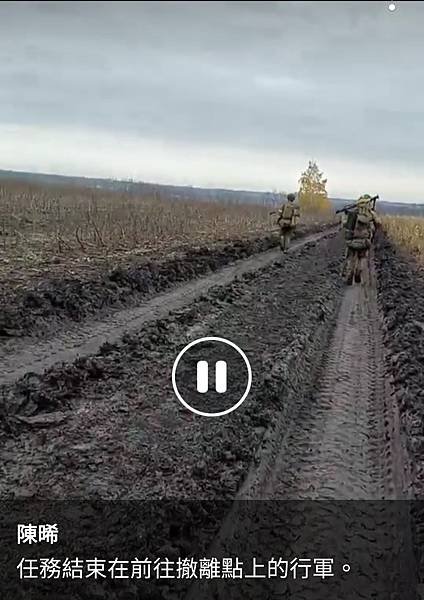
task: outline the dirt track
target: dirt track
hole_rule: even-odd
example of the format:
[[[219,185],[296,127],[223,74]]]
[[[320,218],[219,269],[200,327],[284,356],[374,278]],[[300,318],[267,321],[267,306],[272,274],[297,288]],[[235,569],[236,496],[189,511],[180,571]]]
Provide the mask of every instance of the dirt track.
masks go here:
[[[108,494],[135,497],[172,495],[183,496],[234,493],[249,465],[252,454],[271,417],[279,413],[280,394],[287,386],[287,382],[275,373],[275,365],[289,368],[287,346],[293,344],[292,355],[302,360],[299,354],[319,326],[326,329],[340,292],[334,250],[341,242],[331,237],[317,252],[314,243],[280,259],[280,255],[262,256],[256,260],[271,262],[269,266],[246,274],[229,285],[216,288],[163,320],[154,320],[116,344],[108,344],[96,355],[67,366],[54,366],[42,376],[28,375],[11,386],[4,387],[9,415],[37,416],[59,410],[69,417],[65,423],[51,429],[43,436],[24,431],[13,443],[23,444],[30,452],[10,448],[11,455],[19,458],[8,463],[19,480],[25,472],[41,493],[45,481],[51,491],[57,476],[58,495],[74,492],[85,495],[100,489],[109,489]],[[176,401],[170,382],[170,372],[174,359],[186,341],[208,334],[220,335],[238,343],[248,355],[256,374],[250,400],[226,420],[204,420],[191,414]],[[222,445],[211,449],[210,441],[216,435],[221,437]],[[45,460],[56,462],[55,473],[42,466]],[[299,374],[299,384],[309,379],[309,373]],[[128,483],[142,477],[142,481],[128,489]],[[147,452],[140,457],[140,442]],[[77,471],[71,473],[69,459]]]
[[[386,375],[382,327],[377,304],[374,273],[370,287],[344,288],[339,276],[341,241],[334,233],[316,246],[317,235],[296,244],[290,254],[282,257],[272,250],[160,296],[137,309],[118,313],[114,323],[102,323],[80,333],[77,340],[56,338],[47,346],[34,347],[9,358],[3,378],[3,399],[7,465],[3,494],[26,485],[21,473],[36,473],[37,492],[42,493],[45,484],[55,491],[56,475],[66,473],[56,488],[59,496],[73,492],[86,495],[103,490],[115,497],[155,497],[155,493],[185,497],[236,492],[249,468],[251,472],[244,484],[250,497],[315,498],[355,499],[401,497],[406,486],[397,410],[392,401]],[[233,340],[248,354],[255,377],[250,397],[240,410],[224,419],[206,421],[190,413],[176,401],[170,382],[169,372],[179,349],[191,339],[211,334]],[[213,448],[208,445],[215,435],[222,439],[222,446]],[[172,475],[169,457],[182,462]],[[8,438],[7,430],[18,426],[18,438]],[[45,461],[55,460],[55,470],[44,467]],[[39,375],[29,373],[15,381],[25,370],[40,371]],[[37,431],[51,422],[54,426],[41,434]],[[266,490],[259,481],[262,476],[267,482]],[[257,465],[250,465],[256,451]],[[154,481],[145,476],[154,472]],[[148,485],[141,485],[140,474]]]
[[[275,261],[280,255],[278,250],[273,249],[240,261],[223,268],[217,273],[200,278],[155,297],[138,307],[115,312],[107,318],[82,326],[74,327],[50,338],[46,341],[13,343],[13,350],[10,345],[0,351],[0,359],[2,366],[0,374],[0,385],[11,382],[21,377],[27,372],[40,373],[58,362],[71,362],[79,357],[96,354],[104,343],[115,343],[126,333],[137,331],[147,322],[166,317],[170,311],[182,308],[216,285],[226,285],[246,273],[257,270]],[[292,250],[320,239],[322,233],[308,235],[292,245]]]
[[[325,499],[356,500],[401,499],[405,488],[403,465],[396,462],[402,456],[398,412],[392,401],[386,378],[381,323],[377,307],[374,277],[370,288],[355,286],[346,289],[339,312],[333,337],[324,357],[318,390],[300,412],[287,438],[280,462],[275,470],[276,478],[267,483],[266,498],[299,499]]]
[[[137,306],[144,300],[169,289],[176,284],[182,284],[195,278],[215,271],[233,262],[275,248],[278,244],[278,236],[271,233],[261,236],[214,242],[205,246],[176,249],[168,255],[143,257],[136,253],[122,257],[117,262],[107,256],[101,264],[84,264],[75,269],[70,266],[65,273],[53,275],[43,270],[35,277],[25,280],[18,288],[6,281],[0,283],[0,348],[6,352],[14,347],[17,339],[31,335],[42,339],[57,334],[66,325],[75,324],[81,328],[88,324],[91,319],[104,319],[115,316],[116,311]],[[322,231],[322,223],[301,224],[295,237],[299,238]]]
[[[234,504],[211,547],[212,556],[248,556],[247,548],[251,548],[254,556],[273,556],[289,549],[291,556],[316,555],[330,548],[333,556],[344,557],[343,562],[357,561],[355,575],[336,578],[326,586],[326,598],[415,598],[416,586],[413,543],[409,508],[406,503],[380,503],[382,499],[401,500],[408,497],[410,476],[404,438],[401,433],[399,409],[388,379],[387,361],[383,341],[383,317],[378,307],[376,275],[373,264],[369,285],[348,287],[342,297],[330,343],[324,354],[317,384],[288,425],[287,419],[276,428],[272,439],[266,442],[261,465],[253,467]],[[260,580],[230,588],[219,581],[211,583],[195,582],[188,591],[187,600],[201,597],[207,599],[275,597],[311,600],[323,597],[323,591],[315,583]],[[258,501],[253,503],[243,505],[243,500]],[[298,502],[317,499],[318,503]],[[358,500],[350,505],[346,500]]]
[[[373,270],[370,286],[345,288],[340,278],[342,240],[335,233],[323,239],[300,243],[285,257],[273,251],[257,256],[203,279],[196,280],[124,315],[125,319],[85,334],[63,351],[70,362],[81,349],[92,354],[68,364],[53,364],[59,354],[41,353],[40,367],[51,365],[46,372],[12,381],[22,372],[20,363],[10,369],[3,387],[2,467],[0,494],[3,499],[38,496],[56,499],[70,498],[212,500],[221,503],[198,528],[202,549],[211,543],[226,512],[227,518],[222,527],[223,547],[238,523],[251,543],[262,543],[276,532],[257,525],[251,531],[239,507],[245,498],[272,502],[268,512],[261,509],[258,522],[277,522],[284,512],[276,501],[295,500],[363,500],[400,499],[408,497],[410,486],[410,450],[392,386],[387,338],[386,306],[376,297],[382,281]],[[207,419],[192,414],[176,401],[171,384],[171,366],[180,349],[192,339],[209,335],[229,338],[242,348],[250,360],[254,376],[250,396],[237,411],[223,418]],[[312,509],[313,523],[321,521],[321,529],[304,528],[317,541],[325,541],[334,528],[334,511],[318,516]],[[346,598],[360,597],[378,571],[378,551]],[[377,533],[372,543],[393,553],[398,536],[395,521],[390,531]],[[375,529],[375,511],[367,514],[349,514],[360,530],[348,534],[363,539],[363,529]],[[389,579],[378,583],[383,598],[392,588]],[[385,515],[381,522],[392,524],[391,516]],[[103,335],[111,336],[105,345]],[[123,328],[131,331],[122,337]]]

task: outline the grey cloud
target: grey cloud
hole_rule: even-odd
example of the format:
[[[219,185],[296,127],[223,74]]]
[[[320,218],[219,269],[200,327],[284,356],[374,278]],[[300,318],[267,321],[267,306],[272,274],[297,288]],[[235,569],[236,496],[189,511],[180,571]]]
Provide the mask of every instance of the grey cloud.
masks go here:
[[[4,87],[0,93],[0,113],[2,122],[95,128],[172,141],[182,141],[279,151],[287,148],[317,156],[421,164],[424,152],[423,3],[402,1],[396,14],[390,14],[383,2],[76,2],[0,3],[0,77]]]

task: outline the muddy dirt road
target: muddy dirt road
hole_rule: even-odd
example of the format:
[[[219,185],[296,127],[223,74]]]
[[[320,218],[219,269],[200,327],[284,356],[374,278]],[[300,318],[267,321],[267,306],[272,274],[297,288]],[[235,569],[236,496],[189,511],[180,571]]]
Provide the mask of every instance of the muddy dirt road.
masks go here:
[[[315,385],[289,423],[281,421],[263,447],[262,462],[252,468],[210,549],[212,556],[242,556],[248,564],[251,552],[254,556],[303,556],[306,549],[313,557],[331,548],[332,555],[338,557],[343,566],[335,579],[324,587],[327,598],[416,598],[416,577],[409,506],[404,502],[385,503],[380,500],[403,500],[408,498],[410,475],[400,423],[399,409],[389,382],[383,337],[383,320],[378,307],[375,269],[373,262],[369,286],[349,286],[342,295],[328,346],[324,352]],[[231,587],[218,580],[212,583],[194,582],[185,598],[225,599],[272,598],[322,599],[324,589],[312,581],[289,581],[285,580],[253,580],[249,584]],[[356,561],[355,572],[350,575],[352,560]]]
[[[268,481],[265,493],[265,498],[308,499],[370,500],[403,498],[407,482],[402,461],[403,451],[400,435],[398,409],[393,401],[387,379],[380,315],[378,311],[374,272],[370,287],[354,286],[346,289],[338,314],[333,336],[324,357],[317,390],[309,403],[305,404],[290,430],[274,471],[275,477]]]
[[[216,273],[202,277],[157,296],[134,308],[116,311],[105,318],[86,324],[69,327],[59,335],[52,336],[46,341],[14,340],[0,349],[0,385],[11,382],[21,377],[27,372],[40,373],[58,362],[71,362],[79,357],[95,354],[104,343],[115,343],[126,333],[130,333],[139,329],[147,322],[162,318],[168,315],[170,311],[182,308],[215,286],[227,285],[237,278],[246,273],[252,272],[270,264],[279,258],[281,253],[278,249],[272,249],[232,264],[221,269]],[[290,252],[323,238],[323,232],[308,235],[293,243]]]
[[[256,447],[274,418],[281,410],[281,395],[288,385],[287,371],[309,359],[313,362],[315,349],[323,343],[323,336],[315,337],[317,330],[327,331],[341,292],[337,269],[340,240],[331,237],[321,243],[318,253],[315,241],[297,248],[282,259],[280,255],[260,256],[257,261],[269,261],[270,265],[247,273],[228,285],[216,287],[164,319],[150,321],[118,343],[105,345],[97,354],[63,366],[55,365],[42,375],[29,375],[4,389],[8,415],[7,422],[13,430],[14,415],[36,417],[60,412],[67,420],[46,430],[35,427],[18,431],[18,437],[6,437],[6,460],[3,492],[18,493],[28,485],[40,494],[45,484],[52,493],[89,496],[93,493],[105,493],[107,497],[161,497],[168,494],[183,497],[234,494],[249,466]],[[176,401],[171,384],[171,367],[180,349],[193,338],[214,334],[233,340],[247,353],[255,375],[249,402],[225,420],[199,418],[187,411]],[[294,376],[301,385],[310,379],[309,366]],[[277,372],[278,368],[287,370],[286,376]]]
[[[340,277],[343,242],[336,232],[299,241],[287,256],[271,250],[159,296],[134,309],[117,314],[115,321],[98,323],[72,339],[57,338],[50,344],[25,348],[31,358],[26,364],[24,350],[18,352],[2,377],[2,403],[0,499],[20,498],[138,500],[203,501],[211,503],[203,515],[199,506],[176,522],[197,519],[190,543],[192,552],[213,549],[235,552],[234,537],[242,548],[266,548],[282,539],[317,551],[332,544],[344,553],[343,545],[355,539],[357,554],[367,556],[367,564],[361,565],[350,595],[335,586],[334,593],[346,598],[370,597],[369,580],[376,580],[375,598],[386,597],[394,590],[393,579],[380,577],[381,556],[389,552],[392,567],[404,549],[397,545],[400,530],[409,516],[388,515],[385,508],[364,509],[365,503],[348,504],[345,500],[407,499],[410,475],[396,399],[392,392],[374,269],[368,286],[345,287]],[[226,337],[243,349],[252,367],[253,383],[248,398],[233,414],[211,419],[192,414],[176,400],[171,383],[171,368],[180,350],[192,340],[207,336]],[[186,587],[179,597],[227,597],[229,589]],[[167,519],[159,516],[155,523],[154,541],[166,540]],[[277,584],[260,597],[288,597],[294,591]],[[281,507],[280,502],[319,500],[311,509],[299,503]],[[256,592],[240,587],[241,598],[258,597]],[[231,376],[240,385],[245,373],[236,370]],[[240,506],[257,507],[257,515],[246,514]],[[316,589],[297,598],[323,597]],[[173,551],[182,553],[183,542],[174,540]],[[211,350],[210,360],[220,360],[219,351]],[[404,577],[395,586],[405,593]],[[375,546],[371,557],[363,541]],[[22,374],[28,367],[39,372]],[[126,529],[128,540],[136,533]],[[299,518],[304,521],[299,535]]]
[[[275,250],[259,255],[161,296],[136,309],[118,314],[114,322],[97,324],[74,340],[54,339],[50,346],[29,349],[9,359],[2,386],[4,414],[2,494],[42,494],[48,489],[53,496],[98,494],[109,498],[202,497],[234,496],[242,484],[242,497],[321,498],[352,499],[402,497],[405,481],[397,413],[389,393],[374,278],[369,288],[344,288],[339,275],[342,240],[334,233],[319,240],[320,235],[297,242],[290,254],[281,257]],[[190,340],[211,335],[231,339],[243,349],[251,363],[254,377],[249,399],[235,413],[219,419],[205,419],[189,412],[176,400],[171,384],[170,370],[179,351]],[[25,367],[43,373],[30,373],[11,383]],[[65,364],[54,364],[59,359],[67,360]]]

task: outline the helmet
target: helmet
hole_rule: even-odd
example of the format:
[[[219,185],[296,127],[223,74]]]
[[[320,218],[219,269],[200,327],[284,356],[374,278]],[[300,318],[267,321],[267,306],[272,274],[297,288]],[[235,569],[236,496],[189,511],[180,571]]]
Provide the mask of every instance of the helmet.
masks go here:
[[[371,199],[370,195],[366,194],[364,195],[363,195],[357,200],[356,204],[359,205],[366,205],[370,203]]]
[[[287,200],[290,202],[294,202],[296,198],[295,194],[293,193],[291,193],[287,195]]]

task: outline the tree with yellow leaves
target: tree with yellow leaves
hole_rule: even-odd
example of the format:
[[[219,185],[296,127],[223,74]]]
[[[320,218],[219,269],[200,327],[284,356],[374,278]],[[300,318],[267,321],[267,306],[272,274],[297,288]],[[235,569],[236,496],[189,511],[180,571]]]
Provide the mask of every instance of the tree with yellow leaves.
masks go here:
[[[298,200],[300,208],[303,213],[314,214],[326,214],[331,212],[332,206],[326,190],[327,179],[323,179],[323,174],[319,169],[315,161],[309,161],[308,168],[302,174],[299,180],[300,187],[298,195]]]

